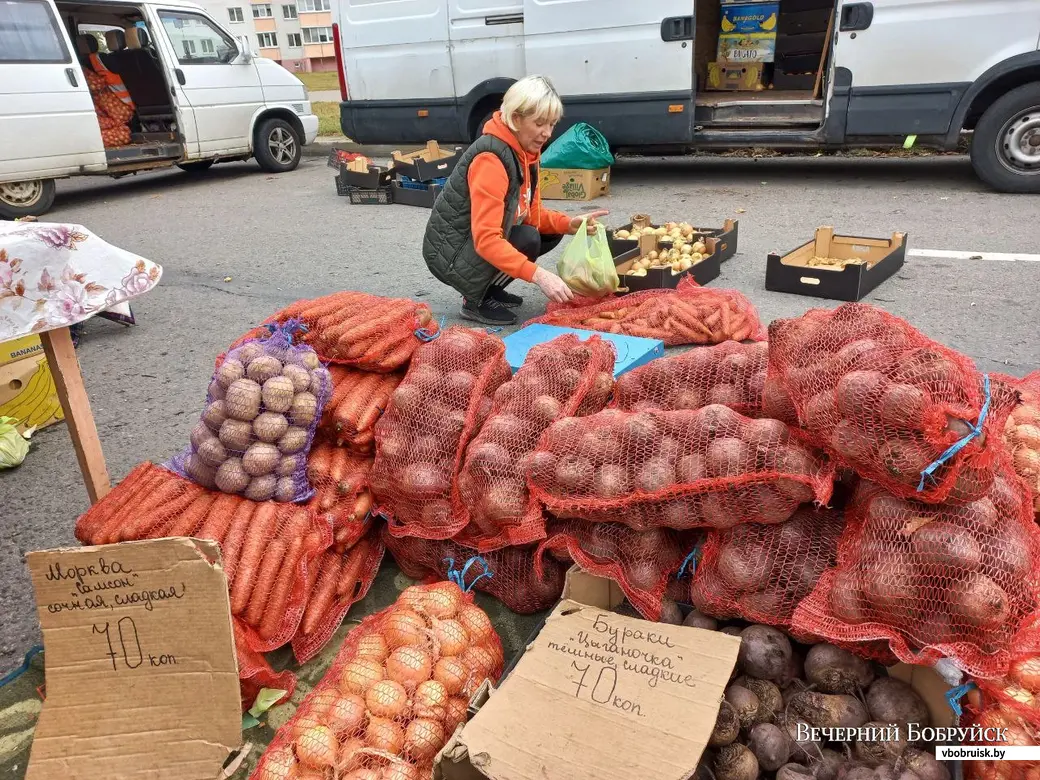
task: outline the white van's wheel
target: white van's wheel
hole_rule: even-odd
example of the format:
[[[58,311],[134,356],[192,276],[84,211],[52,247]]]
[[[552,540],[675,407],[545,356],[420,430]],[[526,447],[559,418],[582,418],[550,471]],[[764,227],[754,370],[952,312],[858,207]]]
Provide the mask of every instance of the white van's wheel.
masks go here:
[[[56,190],[54,179],[17,182],[0,183],[0,218],[13,219],[28,216],[39,216],[47,212],[53,204]]]
[[[997,191],[1017,193],[1040,193],[1040,81],[1021,86],[1002,96],[987,109],[976,125],[971,144],[971,160],[978,176]]]
[[[258,129],[254,151],[254,155],[261,168],[266,171],[276,173],[291,171],[297,167],[302,156],[302,140],[298,132],[285,119],[273,118],[263,122]]]

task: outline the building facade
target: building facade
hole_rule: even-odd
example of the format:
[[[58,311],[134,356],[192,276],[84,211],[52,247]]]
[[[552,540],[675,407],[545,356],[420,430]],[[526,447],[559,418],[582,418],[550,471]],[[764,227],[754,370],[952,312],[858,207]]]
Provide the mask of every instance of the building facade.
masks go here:
[[[290,71],[333,71],[336,67],[332,30],[331,0],[270,0],[266,2],[250,2],[246,0],[200,0],[201,4],[236,36],[247,35],[254,51],[267,58],[277,61]]]

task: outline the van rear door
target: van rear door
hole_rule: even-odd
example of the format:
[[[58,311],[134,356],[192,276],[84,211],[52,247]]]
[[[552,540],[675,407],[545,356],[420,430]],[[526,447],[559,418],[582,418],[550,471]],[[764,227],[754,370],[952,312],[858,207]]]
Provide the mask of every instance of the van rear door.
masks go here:
[[[95,109],[69,36],[61,24],[53,0],[0,0],[0,182],[54,178],[74,173],[104,171],[106,159]]]
[[[529,73],[549,76],[565,101],[564,125],[584,120],[601,130],[613,146],[682,143],[692,140],[693,118],[693,0],[658,0],[652,3],[635,0],[524,0],[525,63]]]

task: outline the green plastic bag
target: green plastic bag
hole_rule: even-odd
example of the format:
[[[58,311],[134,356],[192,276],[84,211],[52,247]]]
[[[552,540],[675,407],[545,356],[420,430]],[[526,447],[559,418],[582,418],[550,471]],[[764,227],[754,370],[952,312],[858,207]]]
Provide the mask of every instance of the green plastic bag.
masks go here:
[[[607,140],[597,129],[585,123],[577,123],[566,131],[543,152],[540,160],[542,168],[595,170],[611,166],[614,162]]]
[[[587,220],[583,220],[576,234],[564,251],[557,265],[557,271],[562,280],[575,292],[581,295],[596,298],[611,294],[617,290],[620,282],[606,237],[606,228],[599,224],[595,233],[589,235],[587,228]]]

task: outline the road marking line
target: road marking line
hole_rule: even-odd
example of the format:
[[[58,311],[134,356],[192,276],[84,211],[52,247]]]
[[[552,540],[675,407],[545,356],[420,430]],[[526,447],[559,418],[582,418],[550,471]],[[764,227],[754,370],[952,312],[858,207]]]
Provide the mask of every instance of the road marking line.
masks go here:
[[[907,252],[908,257],[924,257],[942,259],[999,261],[1015,261],[1040,262],[1040,254],[980,252],[949,250],[923,249],[912,249]]]

